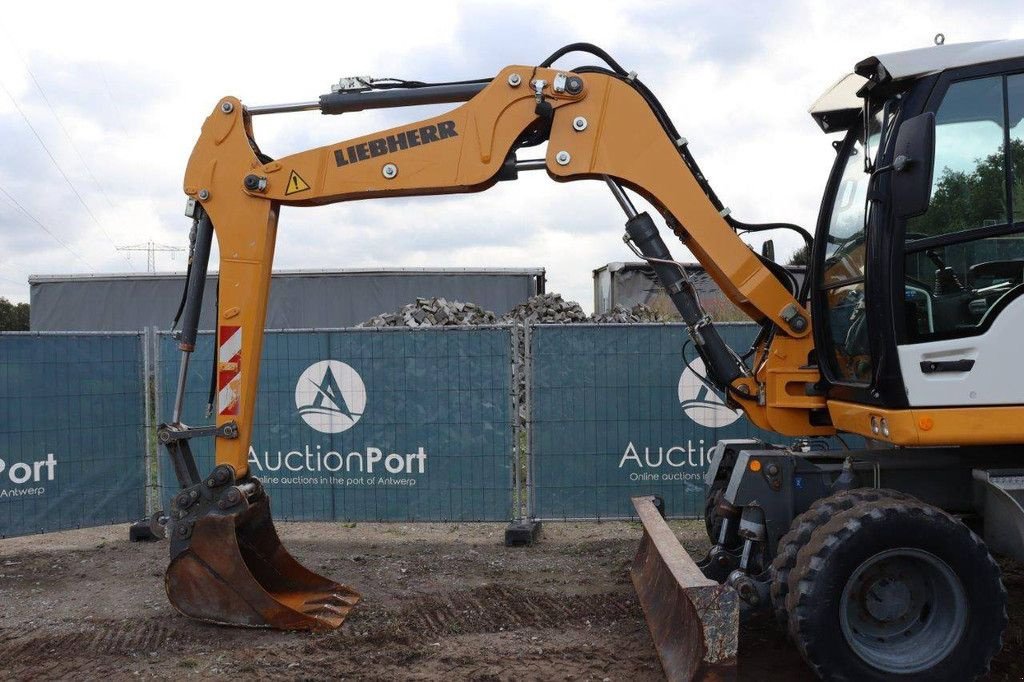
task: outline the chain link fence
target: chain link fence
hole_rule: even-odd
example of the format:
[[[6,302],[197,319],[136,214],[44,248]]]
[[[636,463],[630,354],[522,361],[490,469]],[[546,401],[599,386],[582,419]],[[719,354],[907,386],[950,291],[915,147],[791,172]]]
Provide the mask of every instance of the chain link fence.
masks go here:
[[[631,495],[661,494],[671,517],[700,517],[709,451],[719,439],[752,438],[784,443],[777,435],[756,429],[702,380],[703,367],[691,348],[684,358],[686,332],[679,324],[515,324],[480,326],[271,331],[266,333],[249,465],[272,495],[275,519],[337,521],[481,521],[633,518]],[[155,423],[169,418],[181,359],[175,339],[151,329],[144,334],[0,333],[0,537],[135,520],[164,507],[178,487],[166,454],[156,448]],[[194,426],[213,423],[206,411],[212,378],[213,334],[204,333],[191,360],[183,421]],[[748,348],[758,328],[750,324],[720,324],[724,340],[735,349]],[[213,469],[213,438],[191,440],[201,473]]]
[[[702,380],[704,369],[691,344],[684,358],[687,335],[682,324],[581,325],[539,325],[527,327],[528,367],[527,371],[529,478],[529,516],[541,520],[634,518],[635,513],[629,499],[634,495],[655,494],[664,497],[667,516],[693,518],[703,514],[704,490],[703,475],[708,465],[708,453],[718,440],[729,438],[756,438],[778,442],[778,435],[755,428],[741,413],[727,407],[721,397]],[[751,344],[758,329],[755,324],[716,324],[730,347],[743,350]]]
[[[34,333],[1,333],[0,338],[0,537],[55,531],[136,520],[145,513],[146,477],[146,419],[144,407],[144,338],[142,334]]]
[[[384,328],[268,332],[265,337],[252,444],[249,453],[249,469],[264,483],[272,499],[275,518],[288,520],[381,521],[505,521],[513,515],[513,445],[512,340],[509,327]],[[183,420],[194,425],[212,422],[206,414],[212,370],[212,334],[203,334],[191,359]],[[180,355],[171,336],[158,336],[158,415],[167,416],[174,397]],[[213,467],[213,440],[201,438],[190,441],[201,472]],[[161,495],[165,501],[177,488],[169,462],[161,458]]]

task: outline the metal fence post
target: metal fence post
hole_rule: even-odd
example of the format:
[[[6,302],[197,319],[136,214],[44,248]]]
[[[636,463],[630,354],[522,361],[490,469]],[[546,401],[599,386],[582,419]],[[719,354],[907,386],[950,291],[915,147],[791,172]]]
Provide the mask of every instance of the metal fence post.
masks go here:
[[[524,416],[526,435],[525,457],[526,461],[526,517],[533,520],[535,516],[533,481],[533,437],[532,402],[531,398],[533,373],[531,342],[532,325],[524,321],[523,328],[524,382]]]
[[[155,444],[153,438],[153,409],[152,390],[151,343],[151,329],[147,327],[143,331],[140,340],[142,344],[142,384],[144,396],[144,434],[145,454],[144,458],[146,489],[145,494],[145,507],[147,516],[152,515],[156,510],[156,488],[157,484],[156,471]]]
[[[523,445],[521,441],[524,435],[519,413],[519,406],[523,397],[520,386],[523,359],[520,350],[520,332],[519,325],[512,324],[509,329],[509,341],[511,345],[510,390],[512,425],[512,465],[513,491],[515,503],[513,513],[513,521],[520,521],[524,519],[525,506],[522,494],[523,490],[521,479],[522,466],[525,455]]]
[[[532,467],[531,450],[529,389],[530,376],[529,324],[524,321],[520,323],[514,323],[512,329],[513,345],[513,391],[515,396],[513,417],[515,421],[515,477],[516,517],[506,529],[505,536],[505,546],[531,545],[539,539],[541,524],[534,519],[533,508],[531,497],[531,471]]]
[[[161,378],[162,361],[160,356],[161,334],[155,326],[151,327],[152,357],[152,381],[154,425],[160,423],[163,412]],[[162,478],[160,449],[157,444],[155,462],[155,493],[156,507],[159,508],[163,502],[163,492],[164,482]]]

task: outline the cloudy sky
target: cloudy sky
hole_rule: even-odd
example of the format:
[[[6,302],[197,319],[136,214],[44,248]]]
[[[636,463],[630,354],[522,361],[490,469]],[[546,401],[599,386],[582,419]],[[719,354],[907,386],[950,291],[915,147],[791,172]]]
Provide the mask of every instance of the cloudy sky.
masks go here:
[[[835,154],[805,111],[813,100],[858,60],[872,54],[930,45],[936,32],[945,32],[948,42],[1024,37],[1024,19],[1019,0],[833,3],[806,1],[545,2],[291,2],[58,3],[6,3],[0,31],[0,296],[27,301],[29,274],[145,271],[146,253],[117,251],[116,247],[147,242],[185,246],[190,221],[183,217],[182,172],[202,121],[221,95],[234,94],[250,105],[313,100],[342,75],[373,75],[437,81],[489,76],[507,64],[535,64],[566,42],[589,41],[602,46],[627,68],[634,69],[663,102],[721,197],[740,220],[787,220],[813,227],[824,180]],[[544,266],[549,272],[549,288],[592,307],[592,268],[631,257],[620,240],[623,216],[605,188],[594,181],[560,185],[537,173],[477,195],[378,200],[282,211],[275,268]],[[277,157],[433,115],[438,107],[330,116],[308,113],[256,118],[255,135],[265,153]],[[158,270],[183,270],[183,255],[157,254]],[[777,252],[785,256],[797,245],[785,234],[776,236]],[[558,63],[568,68],[594,59],[570,57]]]

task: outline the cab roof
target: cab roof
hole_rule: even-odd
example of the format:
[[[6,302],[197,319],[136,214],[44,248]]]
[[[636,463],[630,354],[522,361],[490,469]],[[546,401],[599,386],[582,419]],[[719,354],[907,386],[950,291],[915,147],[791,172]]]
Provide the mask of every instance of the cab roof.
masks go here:
[[[853,72],[841,78],[823,93],[810,107],[809,112],[824,132],[830,133],[846,130],[858,120],[863,103],[861,90],[869,80],[879,83],[914,79],[955,68],[1015,58],[1024,57],[1024,39],[987,41],[933,46],[911,50],[871,56],[857,63]]]

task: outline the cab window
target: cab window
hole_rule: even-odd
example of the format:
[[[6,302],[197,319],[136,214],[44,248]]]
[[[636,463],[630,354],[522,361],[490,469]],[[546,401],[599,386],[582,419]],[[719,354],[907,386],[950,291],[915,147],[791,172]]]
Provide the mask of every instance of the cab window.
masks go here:
[[[988,77],[951,83],[936,113],[936,144],[931,198],[927,212],[906,222],[904,271],[905,275],[904,300],[906,343],[979,334],[1002,308],[999,304],[1019,294],[1024,281],[1024,159],[1024,75]]]
[[[867,383],[871,377],[873,366],[871,362],[865,305],[867,196],[870,176],[865,169],[863,131],[851,131],[836,160],[843,170],[834,191],[824,249],[824,260],[819,276],[819,284],[824,294],[828,318],[826,325],[831,343],[830,361],[836,377],[842,382]],[[869,149],[877,150],[881,142],[882,112],[872,122],[872,133],[868,139]]]

